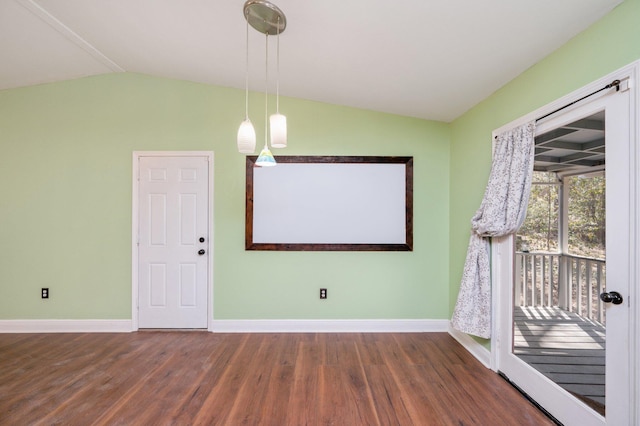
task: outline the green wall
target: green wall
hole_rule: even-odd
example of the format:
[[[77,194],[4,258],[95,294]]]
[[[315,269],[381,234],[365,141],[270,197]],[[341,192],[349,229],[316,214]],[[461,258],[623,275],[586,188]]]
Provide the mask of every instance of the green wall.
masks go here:
[[[216,319],[424,319],[448,319],[456,300],[469,232],[469,221],[482,197],[490,167],[491,131],[640,58],[640,0],[627,0],[608,15],[453,122],[447,124],[287,98],[281,100],[281,109],[288,117],[290,146],[282,155],[414,155],[414,251],[409,253],[343,252],[244,252],[244,157],[235,151],[235,135],[244,110],[242,91],[133,74],[114,74],[0,92],[0,319],[131,319],[131,157],[134,150],[211,150],[215,152],[214,227],[214,315]],[[261,95],[251,94],[251,110],[259,141],[263,124]],[[44,301],[39,298],[40,287],[51,287],[51,299]],[[327,286],[330,298],[320,302],[317,289]],[[257,271],[267,269],[273,273],[268,279],[259,277]]]
[[[458,293],[470,230],[470,219],[480,204],[490,169],[492,131],[604,76],[613,71],[640,59],[640,0],[627,0],[609,14],[540,62],[503,87],[491,96],[451,123],[452,141],[451,147],[450,264],[450,301],[452,310]]]
[[[245,157],[235,150],[236,130],[244,114],[244,93],[237,90],[126,73],[114,74],[23,88],[0,91],[0,319],[131,319],[131,232],[132,152],[150,150],[214,150],[214,318],[221,319],[444,319],[449,317],[449,156],[450,130],[447,124],[287,98],[281,100],[280,110],[289,117],[289,147],[275,155],[406,155],[414,157],[414,252],[248,252],[244,250],[244,213]],[[263,137],[262,96],[252,93],[250,106],[259,141]],[[328,287],[329,297],[325,302],[318,299],[319,287]],[[50,287],[50,300],[40,300],[40,287]],[[272,273],[267,279],[257,274],[267,269]]]

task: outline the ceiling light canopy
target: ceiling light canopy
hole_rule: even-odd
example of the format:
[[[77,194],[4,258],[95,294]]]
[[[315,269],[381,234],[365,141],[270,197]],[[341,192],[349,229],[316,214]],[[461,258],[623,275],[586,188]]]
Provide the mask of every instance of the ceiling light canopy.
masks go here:
[[[244,5],[244,15],[246,20],[253,28],[262,33],[268,35],[276,35],[283,32],[286,28],[286,18],[284,14],[277,6],[266,0],[248,0]]]
[[[245,120],[241,123],[237,137],[237,146],[240,153],[253,153],[256,145],[256,134],[253,126],[249,118],[248,105],[248,67],[249,63],[248,42],[248,31],[249,25],[265,35],[265,144],[256,162],[257,166],[275,166],[276,162],[269,149],[267,138],[268,126],[270,126],[271,146],[275,148],[283,148],[287,146],[287,136],[286,117],[279,112],[279,35],[286,29],[286,18],[284,14],[277,6],[266,0],[247,0],[244,5],[243,11],[247,23],[246,30],[245,94]],[[268,119],[268,35],[277,35],[277,68],[276,91],[276,112]]]

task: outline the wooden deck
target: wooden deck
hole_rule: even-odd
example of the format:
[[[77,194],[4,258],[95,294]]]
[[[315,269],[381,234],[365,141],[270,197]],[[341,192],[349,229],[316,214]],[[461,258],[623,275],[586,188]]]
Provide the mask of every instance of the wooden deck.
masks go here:
[[[514,312],[514,354],[567,390],[580,398],[602,414],[604,413],[605,395],[605,329],[602,325],[558,308],[544,307],[515,307]]]

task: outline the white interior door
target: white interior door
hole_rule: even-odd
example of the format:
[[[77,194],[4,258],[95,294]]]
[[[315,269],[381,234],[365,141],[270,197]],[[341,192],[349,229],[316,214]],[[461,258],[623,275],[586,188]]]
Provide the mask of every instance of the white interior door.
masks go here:
[[[633,368],[630,344],[630,317],[631,282],[636,261],[629,261],[634,250],[631,243],[634,211],[630,204],[633,169],[633,149],[631,145],[630,108],[630,90],[604,95],[583,105],[558,114],[538,126],[538,133],[542,133],[591,115],[599,111],[605,111],[606,129],[606,235],[607,291],[616,291],[624,297],[624,303],[618,305],[606,304],[606,415],[603,417],[529,365],[513,354],[513,259],[514,249],[512,236],[494,242],[494,272],[497,280],[494,288],[497,295],[497,331],[498,343],[497,369],[528,394],[544,408],[565,425],[624,425],[631,424],[633,397],[631,390]]]
[[[184,157],[150,156],[139,158],[139,182],[138,303],[138,324],[140,328],[207,328],[208,296],[208,276],[209,238],[208,225],[209,167],[207,157]]]

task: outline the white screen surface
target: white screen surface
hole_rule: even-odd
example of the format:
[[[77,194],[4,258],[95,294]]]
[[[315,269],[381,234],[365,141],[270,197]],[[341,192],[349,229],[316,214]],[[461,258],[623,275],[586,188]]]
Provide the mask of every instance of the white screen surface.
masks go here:
[[[276,167],[254,169],[253,184],[253,243],[297,244],[406,244],[406,165],[397,163],[279,163]]]

